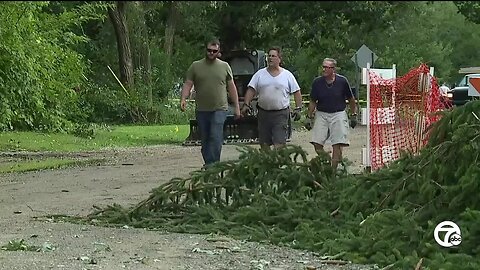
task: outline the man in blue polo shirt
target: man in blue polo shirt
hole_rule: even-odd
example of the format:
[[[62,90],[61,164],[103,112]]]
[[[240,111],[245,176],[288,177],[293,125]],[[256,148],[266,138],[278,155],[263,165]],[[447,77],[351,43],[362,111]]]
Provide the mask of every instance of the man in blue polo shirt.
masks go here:
[[[331,58],[325,58],[322,64],[323,72],[322,76],[315,78],[312,85],[308,110],[308,118],[315,119],[312,132],[312,143],[317,153],[324,152],[324,145],[327,140],[331,142],[333,150],[332,157],[332,167],[336,170],[340,161],[342,160],[342,147],[350,145],[348,138],[349,126],[353,128],[356,126],[356,101],[348,81],[346,77],[336,74],[336,60]],[[348,100],[350,105],[350,123],[346,110],[346,100]]]

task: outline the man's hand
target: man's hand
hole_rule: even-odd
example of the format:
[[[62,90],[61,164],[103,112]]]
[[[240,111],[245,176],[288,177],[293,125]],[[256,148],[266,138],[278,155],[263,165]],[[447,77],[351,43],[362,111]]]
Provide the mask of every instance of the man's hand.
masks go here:
[[[180,108],[182,112],[185,112],[186,108],[186,99],[184,99],[182,98],[180,102]]]
[[[350,126],[352,129],[355,128],[358,122],[357,119],[357,114],[354,114],[350,116]]]
[[[241,114],[241,115],[245,116],[252,113],[252,107],[249,105],[245,103],[242,105]]]
[[[239,107],[240,106],[236,106],[235,109],[234,115],[234,119],[238,119],[242,117]]]
[[[314,119],[310,117],[307,117],[304,123],[304,125],[307,130],[311,130],[313,127]]]
[[[294,121],[296,121],[300,120],[301,116],[301,107],[298,107],[294,109],[291,115]]]

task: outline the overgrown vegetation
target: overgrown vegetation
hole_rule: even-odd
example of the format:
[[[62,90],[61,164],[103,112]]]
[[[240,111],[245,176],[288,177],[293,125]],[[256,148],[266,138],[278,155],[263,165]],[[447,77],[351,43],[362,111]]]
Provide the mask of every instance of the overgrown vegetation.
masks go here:
[[[371,174],[351,175],[341,172],[334,175],[330,166],[328,156],[320,156],[308,161],[305,152],[297,146],[292,146],[276,151],[265,152],[245,147],[238,160],[221,162],[204,171],[193,172],[189,178],[175,178],[153,190],[151,196],[134,207],[127,209],[115,204],[98,210],[86,217],[86,221],[107,225],[123,225],[192,233],[222,233],[255,241],[267,241],[296,248],[307,249],[359,263],[374,263],[383,267],[389,265],[395,269],[413,269],[421,259],[425,269],[479,269],[480,244],[480,203],[478,199],[480,171],[480,101],[472,101],[463,106],[448,112],[432,127],[429,144],[417,155],[406,154],[390,165]],[[459,246],[449,249],[443,248],[436,244],[433,237],[434,227],[443,220],[453,220],[461,229],[462,242]]]

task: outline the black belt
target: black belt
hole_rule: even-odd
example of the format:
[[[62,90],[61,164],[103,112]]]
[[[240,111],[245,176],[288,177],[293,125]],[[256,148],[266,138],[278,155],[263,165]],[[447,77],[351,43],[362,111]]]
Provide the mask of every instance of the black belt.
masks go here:
[[[346,109],[341,109],[343,110],[331,111],[323,111],[319,110],[320,112],[329,113],[335,113],[344,111]]]
[[[266,110],[262,108],[257,104],[257,108],[263,111],[272,112],[277,112],[289,109],[289,107],[283,108],[284,109],[274,110]]]

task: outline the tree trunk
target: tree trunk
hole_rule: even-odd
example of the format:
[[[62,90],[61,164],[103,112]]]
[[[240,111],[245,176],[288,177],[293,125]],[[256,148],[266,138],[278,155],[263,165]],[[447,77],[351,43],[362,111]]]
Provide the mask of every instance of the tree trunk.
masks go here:
[[[153,95],[152,90],[151,69],[151,53],[148,41],[146,41],[143,47],[143,53],[142,64],[144,68],[144,76],[145,84],[147,85],[148,97],[148,103],[151,109],[153,106]]]
[[[134,78],[132,57],[130,45],[129,34],[126,19],[126,14],[125,14],[127,2],[123,1],[117,1],[116,8],[109,8],[108,10],[109,16],[114,28],[116,34],[118,54],[119,58],[120,78],[121,82],[127,89],[134,85]]]
[[[175,1],[170,1],[168,7],[169,11],[168,12],[169,15],[167,21],[165,31],[165,37],[164,50],[168,58],[169,61],[171,57],[173,49],[174,36],[178,19],[179,12],[178,11],[178,7],[179,3]]]
[[[139,1],[135,2],[140,10],[142,15],[140,18],[139,28],[140,36],[138,39],[140,41],[138,53],[138,67],[141,67],[142,72],[142,76],[143,82],[146,86],[148,98],[148,104],[151,109],[153,106],[152,79],[151,57],[150,43],[150,39],[148,35],[148,28],[146,24],[146,15],[147,6],[150,2],[142,2]]]
[[[166,57],[165,68],[165,72],[167,81],[171,82],[173,77],[171,73],[171,69],[173,49],[174,36],[176,28],[178,17],[179,12],[178,11],[178,7],[179,3],[175,1],[170,1],[167,6],[168,8],[168,17],[166,22],[165,33],[164,50]]]

